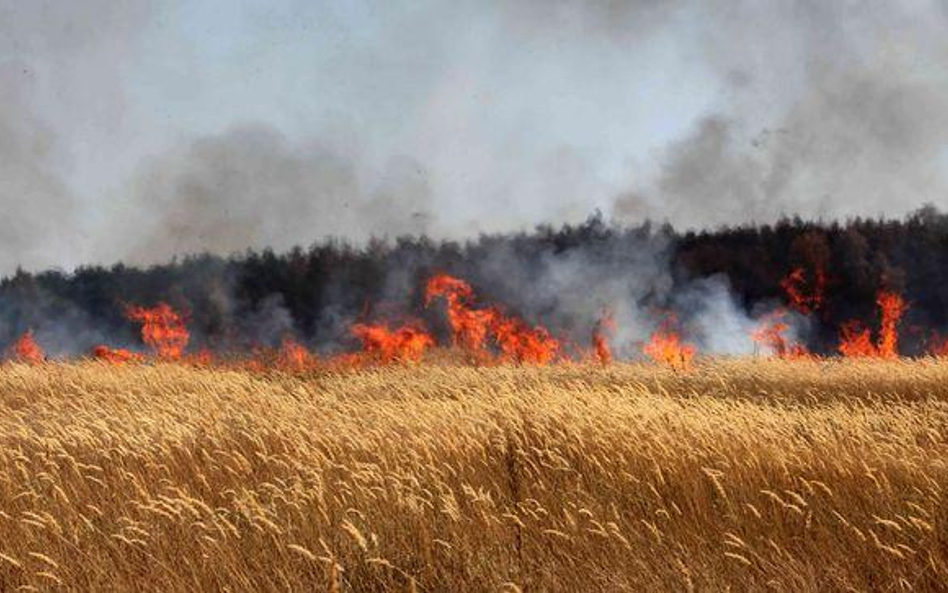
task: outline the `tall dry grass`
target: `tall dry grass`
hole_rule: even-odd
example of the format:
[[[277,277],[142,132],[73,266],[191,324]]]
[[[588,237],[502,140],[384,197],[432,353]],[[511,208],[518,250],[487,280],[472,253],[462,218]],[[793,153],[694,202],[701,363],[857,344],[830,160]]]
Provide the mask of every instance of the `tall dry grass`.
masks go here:
[[[263,376],[162,365],[115,367],[94,364],[7,365],[0,369],[0,589],[185,590],[467,590],[863,590],[940,589],[948,578],[948,364],[929,362],[826,362],[718,361],[682,374],[642,365],[478,368],[445,365],[367,370],[345,374]]]

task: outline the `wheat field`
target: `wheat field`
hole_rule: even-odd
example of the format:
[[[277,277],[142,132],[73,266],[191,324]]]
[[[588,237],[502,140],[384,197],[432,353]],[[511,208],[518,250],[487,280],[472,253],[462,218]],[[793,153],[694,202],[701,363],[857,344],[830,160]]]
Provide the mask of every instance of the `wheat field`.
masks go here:
[[[717,360],[682,373],[642,364],[483,367],[443,364],[386,367],[341,373],[265,374],[158,364],[118,366],[87,362],[0,366],[0,590],[270,591],[347,591],[936,590],[948,583],[948,364],[931,361],[811,361]]]

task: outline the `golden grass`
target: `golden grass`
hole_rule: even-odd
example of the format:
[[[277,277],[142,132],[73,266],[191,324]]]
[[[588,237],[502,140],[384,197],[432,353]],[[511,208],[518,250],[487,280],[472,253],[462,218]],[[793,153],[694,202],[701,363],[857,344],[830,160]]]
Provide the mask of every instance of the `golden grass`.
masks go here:
[[[336,374],[254,376],[246,373],[168,365],[113,367],[95,363],[0,367],[0,588],[182,591],[187,590],[511,590],[888,590],[941,588],[948,578],[948,366],[934,362],[793,362],[737,360],[702,363],[686,374],[643,365],[475,368],[451,365],[389,368]]]

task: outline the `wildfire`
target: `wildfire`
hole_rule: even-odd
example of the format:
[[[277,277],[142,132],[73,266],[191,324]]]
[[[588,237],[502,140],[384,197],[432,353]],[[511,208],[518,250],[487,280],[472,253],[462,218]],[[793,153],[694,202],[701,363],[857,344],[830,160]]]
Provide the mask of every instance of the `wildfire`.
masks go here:
[[[687,370],[690,366],[696,350],[693,345],[682,342],[680,335],[674,328],[676,321],[673,316],[669,316],[652,335],[648,343],[644,345],[643,352],[655,362],[665,364],[677,370]]]
[[[243,368],[263,371],[273,368],[295,372],[313,369],[348,368],[374,363],[418,362],[437,342],[419,321],[396,327],[387,323],[355,323],[349,331],[361,342],[361,351],[333,356],[323,360],[294,339],[286,338],[279,348],[255,348],[249,358],[219,358],[207,347],[195,353],[184,354],[191,338],[184,317],[162,301],[151,308],[132,306],[125,307],[126,318],[141,323],[141,338],[159,359],[200,366],[239,364]],[[429,306],[435,299],[444,299],[453,345],[476,356],[475,361],[529,364],[547,364],[557,361],[586,360],[608,365],[614,360],[609,340],[616,327],[610,311],[604,311],[591,330],[591,349],[557,339],[543,326],[533,326],[493,305],[478,305],[471,284],[453,276],[439,274],[430,278],[426,286],[425,305]],[[899,354],[899,326],[907,307],[902,295],[883,289],[877,296],[880,322],[875,342],[872,329],[855,319],[840,327],[839,353],[846,357],[898,358]],[[643,353],[655,362],[680,370],[689,369],[696,354],[696,346],[683,341],[674,316],[668,315],[643,346]],[[778,358],[795,359],[813,356],[804,345],[787,338],[789,309],[781,308],[761,318],[752,335],[753,340]],[[794,269],[781,284],[796,311],[812,311],[822,306],[823,273],[817,269],[814,290],[805,291],[806,279],[803,269]],[[45,361],[45,355],[29,330],[7,350],[7,358],[33,363]],[[117,364],[144,361],[146,356],[126,349],[98,345],[89,353],[93,358]],[[938,356],[948,356],[948,341],[933,336],[929,342],[929,353]]]
[[[479,351],[484,348],[490,327],[494,321],[496,313],[493,309],[474,310],[468,304],[473,298],[473,288],[463,280],[444,274],[437,274],[429,280],[426,290],[426,306],[430,304],[435,298],[442,297],[446,300],[448,321],[452,329],[452,341],[454,345],[472,351]]]
[[[876,299],[881,312],[881,320],[878,346],[879,356],[886,358],[898,358],[898,325],[906,309],[906,305],[903,298],[898,294],[887,291],[881,291]]]
[[[605,311],[595,325],[593,329],[591,338],[593,346],[593,355],[596,361],[603,365],[607,365],[611,363],[613,359],[612,352],[608,342],[608,338],[615,330],[615,321],[610,311]]]
[[[142,355],[125,349],[114,349],[104,345],[98,345],[92,351],[92,355],[95,359],[109,362],[115,364],[122,364],[128,362],[138,362],[144,359]]]
[[[184,318],[164,302],[160,302],[155,307],[149,308],[130,306],[126,308],[126,317],[131,320],[142,324],[141,335],[143,340],[155,353],[158,357],[167,360],[180,360],[188,344],[190,337]]]
[[[944,337],[937,332],[933,332],[928,341],[928,354],[937,357],[943,357],[948,356],[948,338]]]
[[[282,342],[280,349],[277,356],[277,367],[284,370],[293,371],[302,371],[310,369],[316,366],[319,362],[317,357],[304,346],[298,342],[290,338],[285,338]]]
[[[546,364],[555,359],[560,347],[559,341],[552,337],[544,327],[531,328],[519,319],[498,316],[491,328],[501,352],[501,359],[506,362]]]
[[[876,343],[872,342],[870,329],[857,320],[849,321],[841,327],[840,336],[839,352],[845,357],[865,357],[898,358],[898,325],[907,307],[902,297],[896,293],[884,290],[879,292],[877,299],[881,319],[878,339]]]
[[[751,336],[754,341],[767,349],[779,358],[795,359],[808,357],[810,354],[804,345],[788,341],[785,334],[789,327],[785,319],[788,312],[784,309],[779,309],[762,318]]]
[[[878,351],[875,344],[872,342],[870,329],[861,322],[857,320],[853,320],[844,324],[840,329],[840,343],[838,347],[839,352],[845,357],[855,358],[858,357],[874,357],[878,355]]]
[[[531,327],[518,318],[507,316],[495,307],[480,309],[473,308],[474,292],[470,285],[461,279],[440,273],[429,280],[426,290],[426,306],[439,296],[446,301],[449,325],[452,329],[452,343],[482,357],[486,352],[488,338],[492,338],[500,354],[500,360],[507,362],[545,364],[554,360],[559,354],[561,345],[543,326]]]
[[[351,333],[362,342],[363,353],[376,357],[381,363],[389,363],[397,361],[409,361],[416,362],[420,360],[426,350],[435,345],[434,339],[425,331],[412,325],[406,325],[393,330],[385,325],[359,324],[352,325]]]
[[[189,365],[201,367],[208,367],[217,363],[217,358],[212,350],[206,347],[202,347],[198,352],[185,356],[182,360]]]
[[[32,364],[38,364],[43,362],[46,358],[45,352],[35,340],[32,330],[28,330],[9,348],[7,354],[8,358],[21,362]]]
[[[790,306],[802,314],[807,315],[821,308],[826,282],[824,269],[817,267],[813,275],[812,287],[804,268],[795,268],[782,280],[780,284],[786,295]]]

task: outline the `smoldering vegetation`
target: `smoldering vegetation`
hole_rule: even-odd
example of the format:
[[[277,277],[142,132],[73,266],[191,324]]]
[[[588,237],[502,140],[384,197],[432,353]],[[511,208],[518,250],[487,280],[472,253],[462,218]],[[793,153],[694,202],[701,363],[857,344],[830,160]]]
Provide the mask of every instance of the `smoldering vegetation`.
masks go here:
[[[250,251],[226,257],[197,255],[142,269],[125,265],[80,267],[71,274],[53,270],[35,274],[20,271],[0,282],[0,339],[7,344],[30,328],[52,356],[82,355],[98,342],[140,348],[138,327],[124,317],[125,304],[151,305],[163,300],[187,314],[194,347],[208,347],[220,352],[242,351],[291,337],[323,353],[336,352],[353,346],[350,324],[360,321],[400,323],[417,318],[446,342],[449,333],[440,305],[424,303],[424,283],[433,274],[444,271],[470,281],[483,305],[495,304],[533,324],[542,324],[567,344],[587,345],[596,322],[607,312],[617,321],[612,345],[620,357],[634,357],[657,326],[674,317],[684,337],[707,353],[746,354],[756,350],[750,334],[759,319],[787,303],[780,281],[796,268],[811,276],[821,269],[826,277],[822,306],[814,313],[789,317],[794,337],[816,353],[834,353],[842,323],[859,318],[871,327],[877,323],[876,296],[881,288],[903,294],[909,307],[900,327],[900,352],[921,355],[948,323],[948,215],[928,206],[901,220],[863,219],[826,223],[787,218],[773,225],[732,227],[698,233],[679,233],[668,225],[619,226],[596,214],[582,224],[538,227],[531,232],[487,235],[463,243],[408,236],[391,241],[377,239],[360,246],[335,239],[284,252]]]

